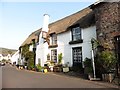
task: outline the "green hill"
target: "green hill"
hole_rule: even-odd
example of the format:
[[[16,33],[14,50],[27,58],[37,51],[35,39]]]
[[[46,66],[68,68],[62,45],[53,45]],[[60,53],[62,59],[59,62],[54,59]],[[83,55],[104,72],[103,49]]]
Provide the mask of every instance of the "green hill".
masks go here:
[[[8,55],[9,54],[13,55],[17,50],[13,49],[4,48],[0,47],[0,54],[4,55]]]

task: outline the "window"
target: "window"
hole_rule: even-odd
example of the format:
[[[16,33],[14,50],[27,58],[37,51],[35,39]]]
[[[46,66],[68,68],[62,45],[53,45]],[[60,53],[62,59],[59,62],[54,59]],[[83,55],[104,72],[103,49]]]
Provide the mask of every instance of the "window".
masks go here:
[[[51,50],[51,60],[55,62],[57,62],[57,49],[53,49],[55,50]]]
[[[48,53],[47,58],[47,60],[50,60],[50,55]]]
[[[72,28],[72,41],[76,41],[81,39],[81,31],[80,27],[74,27],[76,28]]]
[[[57,35],[56,34],[52,34],[51,39],[52,40],[51,43],[53,45],[57,45]]]

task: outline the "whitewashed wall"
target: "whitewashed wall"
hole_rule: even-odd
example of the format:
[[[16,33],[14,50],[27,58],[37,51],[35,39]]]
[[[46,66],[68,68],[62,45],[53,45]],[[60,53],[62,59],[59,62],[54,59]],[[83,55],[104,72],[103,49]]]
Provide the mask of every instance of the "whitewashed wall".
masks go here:
[[[73,63],[72,56],[72,48],[75,47],[82,47],[82,54],[83,62],[86,57],[91,58],[91,49],[92,49],[90,41],[91,41],[91,38],[96,38],[96,27],[94,26],[91,27],[84,29],[82,29],[82,35],[83,43],[75,44],[71,44],[70,46],[69,41],[73,40],[72,39],[71,35],[71,31],[68,31],[64,33],[58,34],[57,37],[58,42],[58,46],[57,50],[58,54],[61,53],[63,54],[63,64],[67,63],[68,62],[69,62],[71,67]]]
[[[46,43],[42,43],[44,42],[44,38],[43,40],[42,36],[40,36],[39,41],[40,39],[39,44],[38,46],[37,44],[36,53],[36,66],[38,64],[38,60],[40,60],[41,66],[45,66],[44,65],[47,60],[48,49],[48,45],[46,41]]]
[[[19,51],[18,51],[12,56],[11,60],[13,65],[13,62],[17,62],[15,63],[17,64],[19,56]]]
[[[57,51],[59,55],[61,52],[63,56],[63,64],[68,63],[66,62],[70,62],[71,65],[71,55],[72,57],[71,50],[71,45],[70,47],[69,42],[71,39],[70,31],[68,31],[57,35],[58,45]]]
[[[96,39],[96,28],[97,27],[93,26],[82,30],[83,36],[82,34],[83,42],[82,46],[83,54],[83,61],[86,57],[91,58],[91,52],[92,48],[91,39],[94,38]]]
[[[73,44],[70,45],[69,43],[72,39],[71,31],[68,31],[57,35],[57,41],[58,47],[54,48],[48,48],[48,44],[47,43],[41,44],[40,43],[37,47],[36,54],[36,64],[38,64],[38,59],[42,60],[41,61],[41,65],[44,66],[45,61],[46,63],[47,57],[48,52],[50,55],[50,60],[51,58],[51,50],[53,49],[57,49],[57,55],[61,53],[63,54],[63,62],[62,60],[63,64],[64,64],[68,62],[69,62],[69,63],[71,67],[73,63],[72,50],[73,47],[82,47],[82,54],[83,62],[86,57],[91,58],[91,51],[92,49],[91,44],[91,40],[92,38],[96,38],[96,28],[97,27],[93,26],[88,28],[82,29],[82,35],[83,43]]]
[[[3,59],[3,55],[1,53],[0,55],[0,61],[4,60]]]

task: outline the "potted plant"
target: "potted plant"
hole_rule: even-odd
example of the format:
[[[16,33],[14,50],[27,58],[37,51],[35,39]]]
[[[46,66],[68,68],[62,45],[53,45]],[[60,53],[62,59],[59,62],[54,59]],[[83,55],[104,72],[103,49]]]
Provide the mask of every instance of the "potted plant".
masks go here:
[[[93,78],[93,73],[92,64],[92,60],[86,57],[84,61],[84,73],[87,77],[89,79]]]
[[[63,65],[63,72],[69,72],[69,65],[68,67],[69,62],[67,62],[67,63]]]
[[[61,72],[62,70],[62,57],[63,59],[62,54],[61,52],[59,55],[58,53],[58,62],[55,66],[54,64],[54,71],[57,72]]]
[[[62,64],[62,59],[63,57],[61,52],[59,55],[58,53],[58,64]]]
[[[107,81],[112,82],[112,81],[114,77],[114,71],[116,63],[116,59],[114,53],[112,51],[107,50],[103,51],[100,53],[98,53],[98,58],[97,63],[102,66],[100,67],[99,68],[102,75],[102,79],[105,81]]]

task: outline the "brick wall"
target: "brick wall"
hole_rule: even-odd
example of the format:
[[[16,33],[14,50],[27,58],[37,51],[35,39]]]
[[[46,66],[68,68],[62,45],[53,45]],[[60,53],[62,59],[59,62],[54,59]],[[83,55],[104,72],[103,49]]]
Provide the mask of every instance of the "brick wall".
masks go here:
[[[113,41],[114,37],[118,35],[119,33],[120,35],[120,3],[115,2],[113,3],[109,3],[105,2],[107,3],[101,3],[97,5],[94,7],[96,20],[96,26],[97,34],[97,38],[101,44],[102,45],[106,48],[114,49],[114,46]]]

